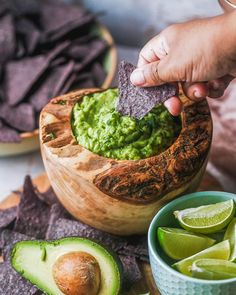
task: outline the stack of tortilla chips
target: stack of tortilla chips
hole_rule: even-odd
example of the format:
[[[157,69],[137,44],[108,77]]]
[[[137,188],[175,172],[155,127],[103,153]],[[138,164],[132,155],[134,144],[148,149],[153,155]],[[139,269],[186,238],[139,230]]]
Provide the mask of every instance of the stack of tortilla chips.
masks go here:
[[[38,127],[38,121],[39,113],[50,98],[78,88],[101,86],[106,76],[102,65],[108,49],[107,43],[96,34],[97,23],[94,15],[77,6],[63,4],[59,1],[35,0],[0,0],[0,142],[19,142],[21,138],[19,133],[33,130]]]

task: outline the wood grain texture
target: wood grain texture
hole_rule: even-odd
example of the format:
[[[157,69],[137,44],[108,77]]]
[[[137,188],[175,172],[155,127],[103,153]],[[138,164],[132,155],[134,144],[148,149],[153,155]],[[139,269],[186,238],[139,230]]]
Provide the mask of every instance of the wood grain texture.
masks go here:
[[[140,269],[142,273],[143,277],[140,281],[133,286],[132,289],[127,292],[125,292],[121,295],[138,295],[143,294],[149,291],[151,295],[160,295],[154,281],[151,271],[150,265],[147,263],[139,263]],[[209,173],[205,173],[200,185],[199,188],[200,191],[205,190],[222,190],[220,183],[213,177]],[[46,174],[43,174],[33,179],[33,182],[40,192],[44,192],[50,187],[49,180]],[[19,201],[19,195],[14,193],[10,194],[4,201],[0,203],[0,209],[4,209],[12,207],[17,205]],[[0,256],[0,263],[2,258]],[[21,189],[19,187],[19,192]]]
[[[116,160],[103,157],[88,151],[77,143],[72,133],[71,126],[71,114],[74,104],[85,95],[103,90],[95,89],[85,89],[55,98],[43,109],[40,119],[40,133],[41,149],[44,162],[49,178],[58,197],[63,204],[72,215],[93,226],[103,230],[117,234],[126,235],[146,232],[150,221],[160,207],[168,201],[187,191],[194,190],[198,184],[205,169],[212,136],[212,123],[209,109],[206,101],[198,102],[192,102],[182,95],[183,106],[182,119],[182,129],[179,136],[172,146],[162,153],[146,159],[134,161]]]

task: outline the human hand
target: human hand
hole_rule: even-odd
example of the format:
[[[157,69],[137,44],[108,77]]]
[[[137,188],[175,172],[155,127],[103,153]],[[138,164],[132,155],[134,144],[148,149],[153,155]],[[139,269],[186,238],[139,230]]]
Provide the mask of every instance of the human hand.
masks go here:
[[[180,81],[184,92],[190,99],[197,100],[203,99],[207,96],[213,98],[221,97],[230,82],[236,75],[236,11],[232,13],[206,19],[201,19],[179,24],[172,25],[164,30],[158,35],[149,41],[140,52],[137,69],[132,74],[130,78],[132,83],[137,86],[145,87],[163,84],[163,83]],[[172,97],[165,102],[165,105],[173,115],[178,115],[181,111],[182,104],[178,97]]]

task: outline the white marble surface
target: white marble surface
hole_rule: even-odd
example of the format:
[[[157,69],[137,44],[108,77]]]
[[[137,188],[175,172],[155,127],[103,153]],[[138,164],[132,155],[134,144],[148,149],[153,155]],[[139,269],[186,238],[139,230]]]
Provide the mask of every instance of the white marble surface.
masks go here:
[[[33,177],[42,173],[44,169],[41,157],[39,151],[37,152],[31,153],[27,155],[12,157],[0,158],[0,201],[8,195],[13,190],[15,190],[21,186],[25,175],[29,174]],[[126,47],[118,47],[118,53],[119,59],[125,59],[135,64],[137,60],[138,54],[138,50],[134,48]],[[116,86],[116,78],[112,85]]]

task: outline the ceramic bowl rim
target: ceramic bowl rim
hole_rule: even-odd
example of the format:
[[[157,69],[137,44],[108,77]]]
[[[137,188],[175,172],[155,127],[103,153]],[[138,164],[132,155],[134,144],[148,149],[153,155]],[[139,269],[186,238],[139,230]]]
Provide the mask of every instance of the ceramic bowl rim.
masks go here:
[[[161,257],[152,242],[152,237],[154,233],[156,230],[156,224],[160,217],[167,209],[169,207],[175,206],[181,204],[184,200],[194,199],[202,196],[206,196],[210,194],[214,194],[216,196],[221,196],[223,195],[230,199],[232,199],[236,200],[236,194],[227,192],[215,191],[203,191],[201,192],[195,192],[190,194],[184,195],[174,200],[162,207],[154,217],[151,222],[149,226],[148,233],[148,249],[151,253],[154,258],[167,272],[176,276],[180,279],[190,282],[194,283],[198,283],[207,285],[211,284],[212,285],[217,285],[231,283],[236,282],[236,278],[227,279],[221,280],[207,280],[189,277],[185,275],[182,274],[169,266]]]

